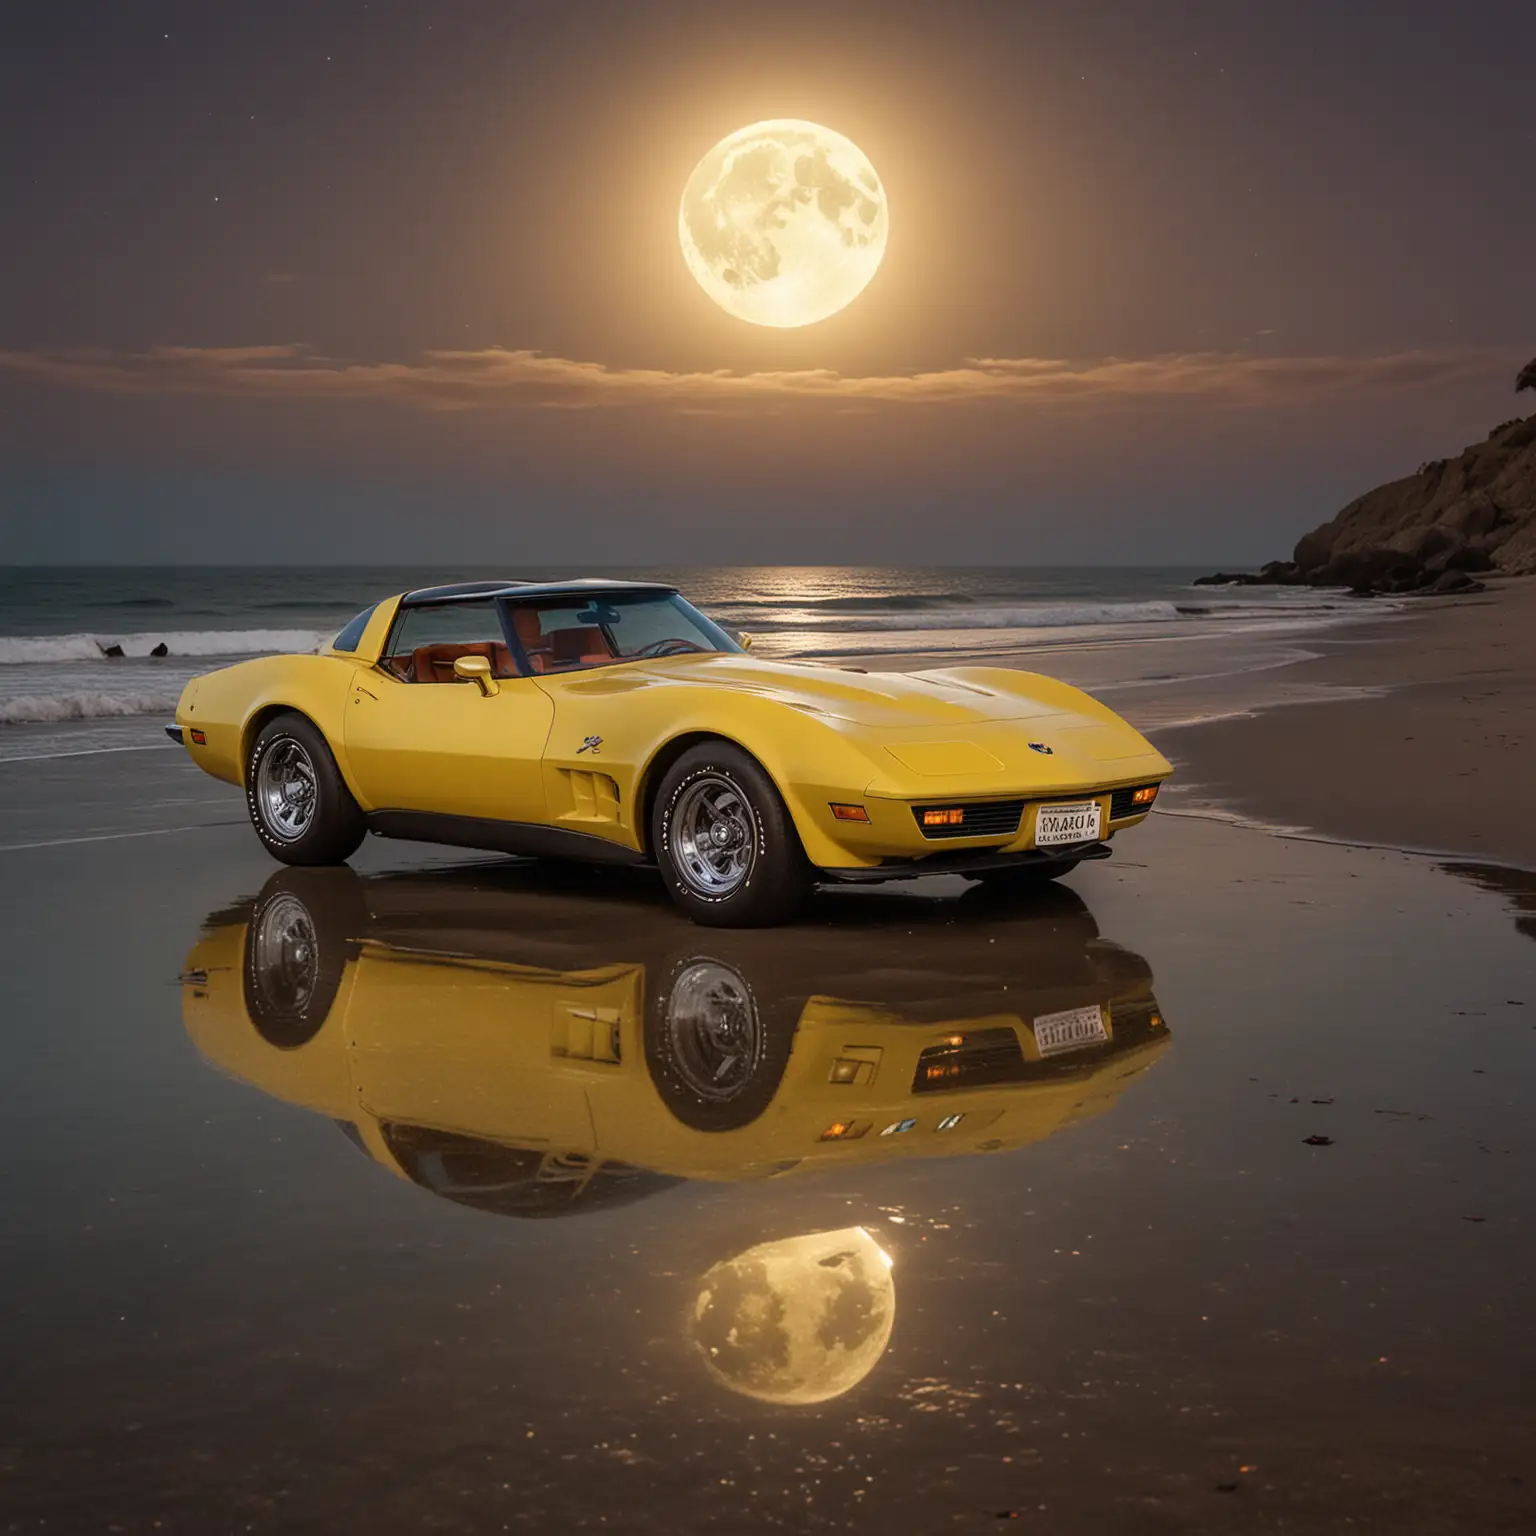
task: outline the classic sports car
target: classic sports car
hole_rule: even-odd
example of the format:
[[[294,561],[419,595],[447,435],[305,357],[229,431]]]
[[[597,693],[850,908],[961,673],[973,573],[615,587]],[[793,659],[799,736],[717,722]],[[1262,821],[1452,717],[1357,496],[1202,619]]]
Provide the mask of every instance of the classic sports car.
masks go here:
[[[1024,905],[973,887],[957,899],[896,901],[885,922],[864,922],[857,947],[835,923],[807,928],[786,967],[782,942],[760,932],[689,936],[657,905],[654,892],[624,880],[596,933],[590,898],[536,869],[479,867],[360,877],[348,869],[278,870],[255,898],[210,915],[182,970],[183,1023],[202,1056],[228,1075],[330,1118],[385,1169],[448,1199],[513,1217],[574,1214],[641,1199],[684,1179],[735,1182],[905,1159],[992,1153],[1026,1147],[1106,1112],[1171,1043],[1146,959],[1104,938],[1078,894],[1059,887]]]
[[[1084,692],[1037,674],[971,665],[905,674],[761,658],[663,584],[586,580],[549,584],[486,580],[387,597],[348,623],[323,653],[249,660],[194,679],[183,693],[170,733],[209,774],[243,786],[256,833],[275,858],[295,866],[344,862],[369,833],[518,854],[657,864],[675,903],[698,922],[718,926],[768,925],[789,916],[812,881],[875,881],[944,872],[1017,883],[1054,877],[1109,852],[1108,837],[1145,816],[1171,766],[1138,732]]]

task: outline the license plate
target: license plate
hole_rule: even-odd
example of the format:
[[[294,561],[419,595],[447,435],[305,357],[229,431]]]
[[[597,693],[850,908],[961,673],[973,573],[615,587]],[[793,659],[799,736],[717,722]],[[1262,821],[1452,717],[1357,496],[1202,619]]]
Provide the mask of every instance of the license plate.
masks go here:
[[[1095,1006],[1039,1016],[1033,1022],[1032,1028],[1039,1055],[1043,1058],[1103,1043],[1109,1039],[1101,1007]]]
[[[1038,808],[1035,829],[1034,842],[1036,848],[1069,845],[1099,840],[1101,830],[1102,808],[1097,799],[1065,804],[1043,805]]]

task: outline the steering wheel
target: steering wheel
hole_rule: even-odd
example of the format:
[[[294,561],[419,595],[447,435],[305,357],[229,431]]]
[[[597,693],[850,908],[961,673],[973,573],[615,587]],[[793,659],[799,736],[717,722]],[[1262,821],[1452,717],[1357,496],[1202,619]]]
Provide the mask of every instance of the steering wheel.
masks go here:
[[[696,642],[680,637],[670,637],[651,642],[630,653],[628,659],[642,659],[672,655],[696,653],[703,653],[706,648]]]

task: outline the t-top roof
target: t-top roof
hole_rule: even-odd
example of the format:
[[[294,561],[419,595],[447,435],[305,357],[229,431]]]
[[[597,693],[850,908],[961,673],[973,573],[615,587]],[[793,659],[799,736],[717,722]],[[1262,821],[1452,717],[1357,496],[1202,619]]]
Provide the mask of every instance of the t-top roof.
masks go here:
[[[565,595],[581,595],[607,592],[672,593],[678,589],[666,583],[628,581],[599,578],[581,578],[566,581],[536,582],[517,580],[484,580],[419,589],[406,593],[401,602],[403,606],[435,605],[476,599],[499,598],[535,599]]]

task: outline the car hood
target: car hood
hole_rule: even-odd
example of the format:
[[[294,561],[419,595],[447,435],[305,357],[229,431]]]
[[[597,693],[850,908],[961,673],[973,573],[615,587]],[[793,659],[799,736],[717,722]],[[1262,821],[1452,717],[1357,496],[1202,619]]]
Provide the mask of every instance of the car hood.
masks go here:
[[[561,678],[558,685],[572,694],[593,697],[633,691],[641,687],[682,686],[720,688],[767,698],[804,711],[875,728],[961,727],[993,721],[1055,717],[1061,714],[1060,701],[1033,700],[1022,691],[1005,691],[938,673],[858,672],[806,662],[761,660],[736,654],[668,658],[652,663],[634,663]],[[1020,688],[1027,688],[1027,675],[1020,673]]]

